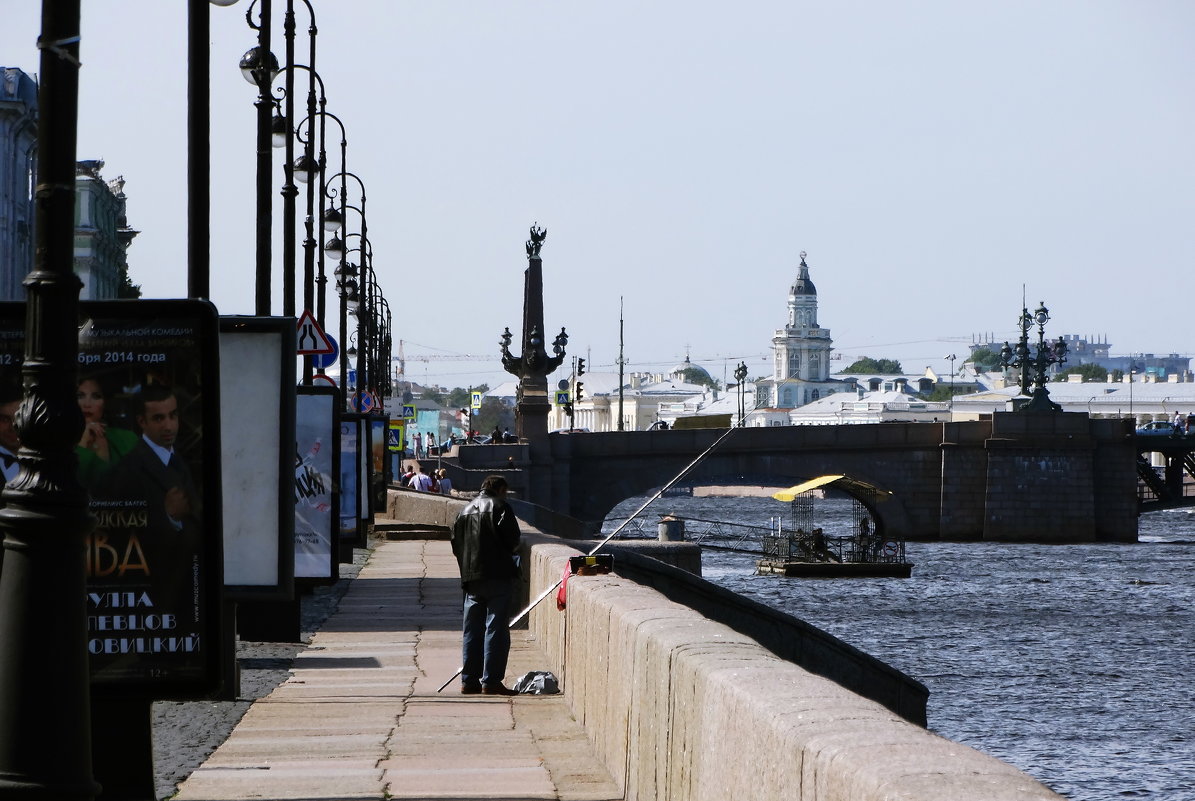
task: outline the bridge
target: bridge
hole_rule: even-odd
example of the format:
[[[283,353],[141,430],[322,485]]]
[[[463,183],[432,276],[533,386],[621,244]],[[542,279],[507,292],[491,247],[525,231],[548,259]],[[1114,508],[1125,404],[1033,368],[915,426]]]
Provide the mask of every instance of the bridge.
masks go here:
[[[968,422],[746,428],[734,430],[693,468],[685,481],[695,484],[755,484],[786,486],[823,474],[845,474],[893,493],[873,511],[890,533],[910,539],[1064,542],[1136,541],[1138,508],[1138,443],[1128,420],[1091,419],[1084,413],[998,413]],[[462,447],[452,467],[455,487],[475,489],[486,472],[504,473],[520,496],[548,509],[580,519],[592,535],[612,508],[621,501],[660,489],[724,433],[726,429],[666,430],[551,435],[549,460],[532,463],[525,445]]]
[[[1176,435],[1170,437],[1152,436],[1135,436],[1138,475],[1140,479],[1139,492],[1139,507],[1142,512],[1155,511],[1168,508],[1195,506],[1195,446],[1195,434]],[[1160,456],[1161,465],[1155,465],[1150,457],[1155,454]]]

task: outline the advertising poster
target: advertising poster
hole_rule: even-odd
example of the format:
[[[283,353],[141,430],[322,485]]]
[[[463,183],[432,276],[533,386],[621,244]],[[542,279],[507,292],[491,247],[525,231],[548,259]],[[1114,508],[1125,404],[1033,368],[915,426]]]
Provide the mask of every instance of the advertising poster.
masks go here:
[[[221,482],[224,509],[223,536],[225,598],[236,602],[279,601],[293,598],[294,536],[295,326],[292,317],[221,316],[220,323],[221,405]]]
[[[79,480],[88,491],[97,525],[87,542],[88,646],[93,687],[110,692],[158,698],[193,697],[219,687],[220,596],[222,577],[218,409],[219,394],[217,319],[214,307],[203,301],[82,302],[79,341],[77,399],[86,425],[76,449]],[[6,393],[19,384],[23,347],[23,304],[5,304],[0,380]]]
[[[359,443],[357,418],[347,415],[342,417],[339,425],[341,440],[339,511],[340,527],[339,532],[342,540],[355,540],[359,527],[358,502],[358,483]]]
[[[333,546],[334,522],[337,518],[333,478],[336,474],[334,439],[339,428],[334,417],[338,394],[333,388],[300,387],[296,400],[294,491],[294,574],[296,578],[336,579],[336,552]]]

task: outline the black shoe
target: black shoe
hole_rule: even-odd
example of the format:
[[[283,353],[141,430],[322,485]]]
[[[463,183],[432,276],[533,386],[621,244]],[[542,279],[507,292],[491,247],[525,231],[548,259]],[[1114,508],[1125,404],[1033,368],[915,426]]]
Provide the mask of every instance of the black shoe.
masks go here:
[[[484,690],[480,684],[462,684],[460,692],[464,695],[475,694],[479,694]]]
[[[502,684],[493,684],[483,685],[481,692],[488,695],[513,696],[520,694],[515,690],[508,688]]]

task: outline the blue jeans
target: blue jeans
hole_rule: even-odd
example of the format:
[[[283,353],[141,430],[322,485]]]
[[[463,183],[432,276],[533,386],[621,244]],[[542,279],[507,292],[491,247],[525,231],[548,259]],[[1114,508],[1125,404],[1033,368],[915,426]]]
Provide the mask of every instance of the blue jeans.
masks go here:
[[[465,686],[502,684],[505,675],[510,646],[509,607],[513,591],[512,579],[482,579],[468,582],[465,587],[463,614],[463,654],[461,680]]]

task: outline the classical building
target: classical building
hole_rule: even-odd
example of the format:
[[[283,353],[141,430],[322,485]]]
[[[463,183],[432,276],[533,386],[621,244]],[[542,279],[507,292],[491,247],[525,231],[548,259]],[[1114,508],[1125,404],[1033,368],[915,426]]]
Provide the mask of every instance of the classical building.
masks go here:
[[[123,292],[127,273],[127,261],[126,252],[129,244],[138,233],[128,225],[126,214],[126,197],[123,191],[124,183],[122,176],[106,183],[100,173],[104,165],[103,160],[78,161],[76,171],[76,223],[74,249],[74,267],[83,284],[79,299],[94,300],[127,297]]]
[[[829,330],[819,326],[817,318],[818,300],[815,286],[810,278],[805,252],[801,252],[798,276],[790,289],[788,300],[788,318],[785,327],[776,331],[772,341],[773,353],[773,377],[756,382],[756,407],[777,414],[851,387],[845,382],[830,378],[830,362],[832,343]]]
[[[18,68],[0,67],[0,300],[23,300],[25,296],[22,281],[31,268],[33,259],[33,226],[34,214],[32,186],[36,169],[37,137],[37,83]]]

